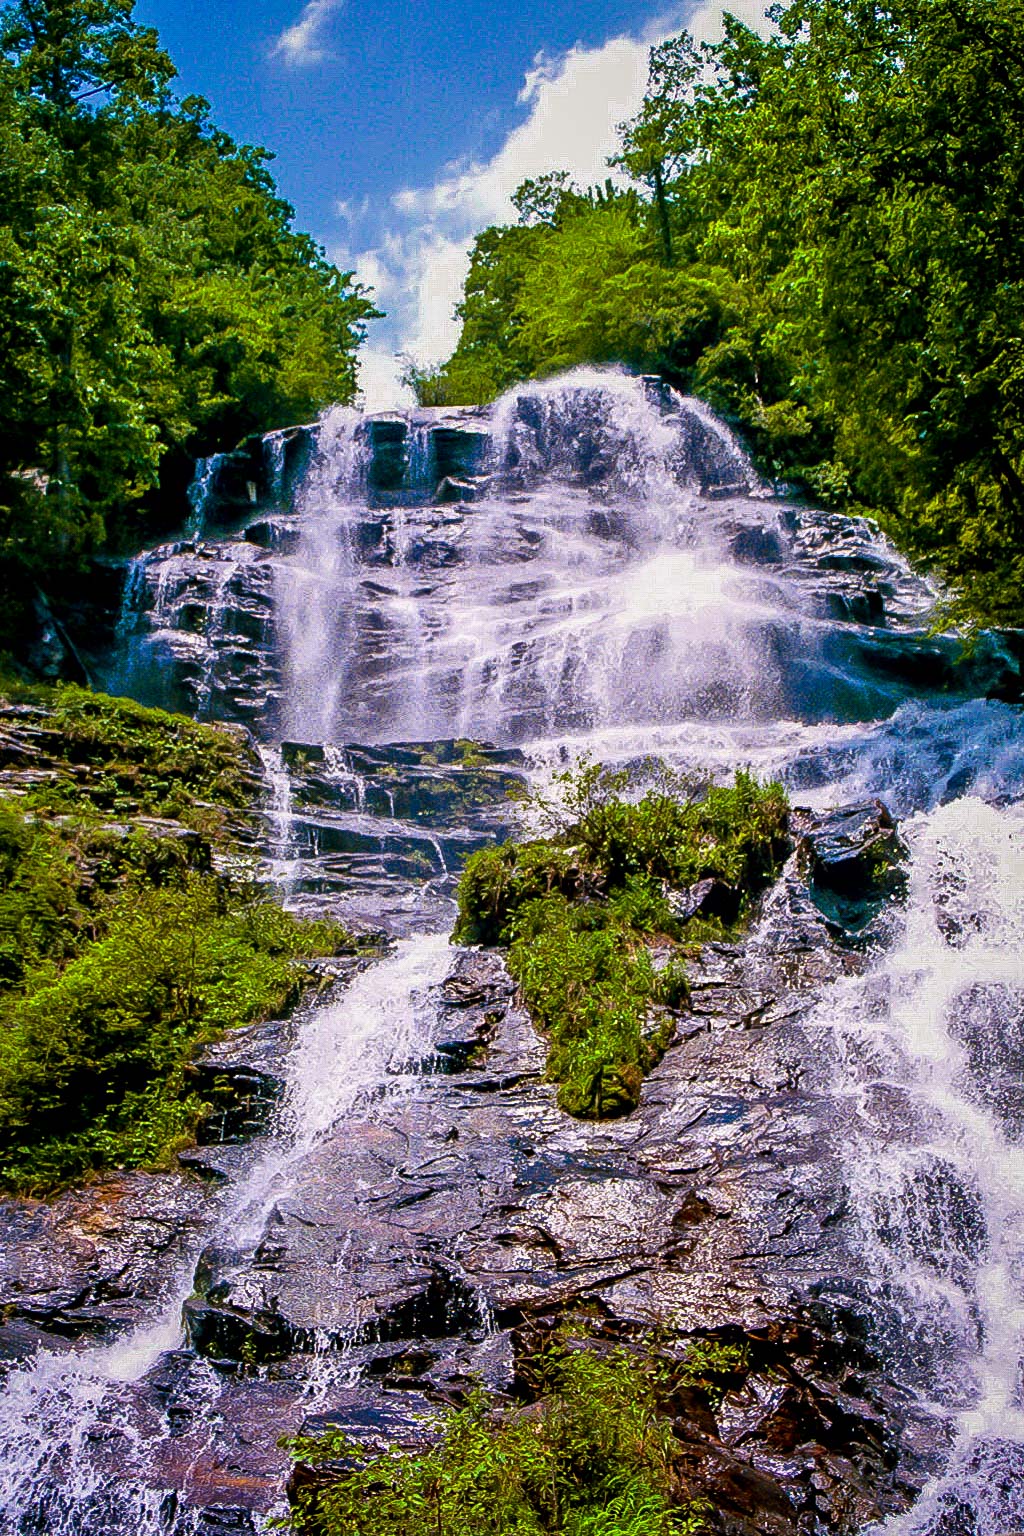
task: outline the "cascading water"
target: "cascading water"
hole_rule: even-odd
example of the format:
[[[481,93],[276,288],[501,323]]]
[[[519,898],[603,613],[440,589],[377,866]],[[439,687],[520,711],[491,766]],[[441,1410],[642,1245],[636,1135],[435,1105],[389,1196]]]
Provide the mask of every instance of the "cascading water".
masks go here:
[[[396,740],[474,734],[514,742],[581,724],[589,728],[628,718],[643,726],[686,716],[776,715],[784,705],[785,682],[774,650],[803,643],[800,595],[765,572],[750,575],[723,558],[721,521],[694,510],[699,479],[754,488],[756,479],[723,428],[710,435],[690,403],[676,397],[665,413],[637,378],[585,373],[565,381],[515,391],[495,407],[489,456],[490,482],[485,498],[441,515],[397,505],[373,519],[364,500],[355,500],[348,466],[357,424],[349,417],[342,447],[329,421],[322,436],[318,469],[303,493],[303,524],[296,570],[288,567],[280,587],[287,679],[286,730],[301,740]],[[764,636],[771,624],[785,626],[785,636]]]
[[[152,1469],[168,1432],[138,1396],[136,1386],[167,1351],[181,1343],[181,1305],[193,1289],[194,1254],[169,1286],[166,1304],[159,1319],[109,1346],[42,1356],[8,1376],[0,1416],[0,1531],[6,1536],[109,1536],[113,1531],[133,1536],[191,1536],[199,1520],[152,1486]],[[221,1198],[213,1225],[239,1246],[256,1243],[268,1214],[301,1176],[302,1162],[325,1137],[344,1137],[346,1116],[411,1087],[418,1063],[430,1054],[437,1019],[431,996],[448,969],[446,939],[433,935],[405,942],[392,956],[356,978],[337,1003],[320,1008],[299,1034],[288,1064],[288,1082],[275,1136],[249,1168],[245,1181]],[[207,1439],[216,1437],[216,1376],[204,1362],[196,1362],[197,1388],[209,1397]],[[197,1459],[210,1451],[204,1444],[188,1449]]]
[[[189,514],[185,526],[186,537],[193,538],[203,537],[217,474],[223,461],[223,455],[215,454],[197,460],[195,474],[188,491]]]
[[[861,1253],[866,1261],[878,1337],[899,1379],[913,1381],[924,1398],[951,1414],[954,1434],[950,1463],[912,1513],[887,1527],[890,1536],[1018,1531],[1024,1521],[1024,847],[1024,817],[1019,806],[1003,810],[968,796],[912,818],[905,826],[911,852],[909,892],[893,948],[863,981],[833,989],[818,1011],[822,1059],[832,1063],[831,1089],[842,1107],[842,1153]]]
[[[366,453],[359,412],[339,407],[327,415],[318,434],[317,453],[309,479],[300,493],[302,528],[297,560],[290,563],[284,576],[280,613],[286,659],[283,715],[286,732],[300,740],[326,741],[332,739],[330,727],[344,680],[343,660],[351,646],[351,602],[347,591],[358,553],[355,546],[358,512],[362,499]],[[338,601],[324,600],[327,593]]]
[[[852,1306],[868,1317],[894,1374],[949,1429],[950,1451],[913,1515],[885,1526],[886,1536],[994,1536],[1023,1527],[1024,1423],[1020,1376],[1024,1249],[1021,839],[1024,739],[1019,707],[1007,701],[1001,644],[982,639],[972,660],[926,630],[933,595],[872,525],[771,496],[726,428],[703,407],[650,380],[588,370],[516,389],[487,412],[329,413],[312,435],[312,461],[291,509],[286,508],[283,437],[267,447],[267,500],[246,528],[215,545],[157,550],[133,568],[112,674],[129,691],[147,693],[125,656],[159,658],[194,708],[213,718],[246,718],[260,738],[269,787],[267,850],[272,878],[295,899],[337,910],[355,889],[371,922],[419,936],[300,1026],[278,1133],[210,1210],[212,1243],[247,1256],[252,1286],[294,1195],[320,1191],[312,1154],[343,1141],[374,1095],[414,1080],[398,1069],[430,1052],[435,1009],[422,1003],[445,974],[451,869],[503,824],[494,803],[526,761],[537,779],[583,753],[625,764],[656,755],[685,770],[721,777],[742,764],[785,779],[795,800],[821,808],[879,794],[907,824],[910,891],[862,976],[828,984],[809,1028],[848,1195]],[[198,1358],[187,1369],[192,1391],[209,1394],[207,1434],[171,1455],[172,1434],[142,1390],[161,1351],[174,1346],[189,1265],[160,1326],[105,1349],[42,1357],[13,1376],[0,1421],[4,1532],[120,1536],[191,1531],[185,1453],[206,1470],[217,1435],[217,1372]],[[325,1363],[338,1341],[314,1319],[308,1379],[337,1383]],[[138,1470],[140,1492],[124,1493],[113,1466]],[[499,743],[489,754],[458,738]]]

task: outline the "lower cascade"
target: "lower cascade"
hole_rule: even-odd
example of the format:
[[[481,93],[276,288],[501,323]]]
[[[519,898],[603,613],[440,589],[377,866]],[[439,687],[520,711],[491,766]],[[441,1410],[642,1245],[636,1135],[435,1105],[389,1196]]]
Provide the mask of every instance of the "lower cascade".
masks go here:
[[[214,1059],[274,1079],[274,1105],[254,1137],[228,1136],[151,1179],[154,1207],[33,1209],[5,1215],[16,1263],[75,1253],[74,1284],[40,1273],[14,1287],[34,1344],[9,1361],[0,1411],[0,1533],[7,1536],[198,1536],[263,1530],[286,1510],[284,1436],[334,1425],[371,1444],[406,1440],[434,1403],[477,1380],[501,1390],[513,1382],[515,1330],[583,1302],[607,1322],[761,1340],[768,1363],[725,1391],[686,1449],[695,1483],[719,1489],[734,1535],[871,1531],[874,1536],[1004,1536],[1024,1530],[1024,741],[1019,636],[982,635],[971,650],[929,628],[937,594],[870,521],[806,506],[763,484],[723,423],[658,380],[583,370],[513,390],[492,407],[364,415],[347,409],[200,463],[179,539],[145,552],[127,569],[113,643],[94,661],[106,689],[252,731],[266,776],[261,857],[290,904],[387,935],[384,958],[358,963],[286,1023],[219,1043]],[[635,1114],[594,1125],[556,1110],[538,1041],[495,954],[450,945],[457,877],[470,853],[516,829],[515,790],[542,785],[581,756],[649,776],[653,759],[704,783],[744,768],[782,781],[811,834],[764,897],[743,945],[709,945],[691,975],[691,1020],[649,1079]],[[841,881],[815,892],[805,850],[876,799],[896,821],[906,857],[899,896],[852,915]],[[138,1223],[143,1240],[102,1237],[118,1221]],[[792,1518],[763,1491],[768,1478],[790,1499]]]

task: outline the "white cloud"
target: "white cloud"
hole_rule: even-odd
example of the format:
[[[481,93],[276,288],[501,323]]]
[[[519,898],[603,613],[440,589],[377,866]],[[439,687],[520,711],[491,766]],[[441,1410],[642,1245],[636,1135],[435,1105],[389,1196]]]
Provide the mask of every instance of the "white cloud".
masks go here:
[[[305,67],[322,61],[332,56],[326,44],[325,32],[333,15],[341,8],[345,0],[308,0],[297,21],[283,31],[273,44],[271,52],[292,67]]]
[[[617,126],[637,111],[646,85],[649,48],[681,27],[678,11],[673,17],[661,17],[641,38],[617,37],[592,50],[577,46],[557,58],[539,56],[526,75],[517,102],[527,113],[491,159],[446,167],[432,186],[404,188],[392,198],[390,225],[377,248],[347,260],[362,281],[372,285],[389,318],[378,327],[377,357],[389,354],[385,336],[395,351],[409,352],[421,365],[439,362],[449,355],[459,335],[454,309],[461,297],[473,236],[487,224],[508,222],[516,218],[511,196],[522,180],[561,168],[583,187],[604,181],[609,172],[607,161],[617,148]],[[727,0],[727,4],[703,3],[690,10],[688,28],[700,39],[712,40],[721,35],[721,17],[725,8],[750,25],[764,31],[765,0]]]
[[[525,178],[562,168],[583,186],[607,176],[607,158],[616,149],[616,125],[637,109],[647,79],[647,42],[617,37],[598,49],[574,48],[556,60],[538,57],[519,94],[518,103],[528,109],[526,120],[513,130],[495,156],[487,163],[473,163],[444,175],[432,187],[402,190],[394,200],[395,211],[432,220],[454,220],[474,228],[515,215],[510,196]]]
[[[400,381],[404,363],[399,355],[371,346],[364,346],[360,351],[358,361],[358,383],[363,406],[368,411],[407,410],[416,404],[412,389]]]
[[[370,211],[371,205],[370,196],[366,195],[356,203],[350,199],[340,198],[335,201],[334,210],[337,217],[346,223],[353,224],[366,217]]]

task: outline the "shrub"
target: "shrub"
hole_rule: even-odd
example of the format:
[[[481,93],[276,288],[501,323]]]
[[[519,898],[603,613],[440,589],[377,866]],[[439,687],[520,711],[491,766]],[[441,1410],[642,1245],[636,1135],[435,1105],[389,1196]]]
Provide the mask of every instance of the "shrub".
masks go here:
[[[93,693],[69,684],[44,692],[50,728],[59,733],[61,756],[69,763],[86,767],[35,797],[53,809],[96,810],[117,814],[143,813],[177,817],[194,824],[197,804],[238,810],[248,806],[253,786],[253,770],[249,751],[242,737],[224,728],[199,724],[185,717],[140,705],[131,700]]]
[[[309,977],[296,960],[337,950],[349,938],[337,924],[299,922],[244,876],[214,874],[214,851],[228,852],[227,821],[246,809],[253,782],[247,749],[241,736],[121,700],[65,688],[21,690],[39,709],[31,718],[42,751],[61,766],[42,789],[31,779],[19,801],[0,801],[0,1185],[41,1193],[98,1168],[156,1163],[187,1141],[204,1109],[190,1082],[190,1064],[198,1049],[227,1028],[282,1011]],[[141,813],[190,821],[193,828],[132,820]]]
[[[204,1107],[189,1090],[187,1065],[198,1047],[226,1029],[283,1010],[300,983],[293,957],[335,949],[345,935],[325,924],[304,925],[255,892],[229,887],[213,875],[191,872],[181,882],[161,888],[133,880],[96,917],[92,934],[87,933],[66,965],[41,961],[3,1001],[0,1035],[0,1181],[15,1188],[48,1188],[110,1163],[131,1166],[158,1160],[190,1133]]]
[[[557,800],[533,797],[533,818],[548,830],[549,837],[482,850],[469,859],[460,884],[455,942],[509,945],[508,964],[530,1013],[549,1043],[547,1074],[559,1085],[558,1104],[572,1115],[601,1118],[630,1111],[638,1103],[643,1077],[660,1059],[675,1033],[671,1014],[686,998],[685,974],[677,958],[659,972],[648,947],[658,937],[667,944],[722,933],[722,924],[697,916],[688,921],[677,916],[668,892],[711,878],[731,887],[736,911],[743,917],[757,892],[774,876],[787,849],[787,800],[779,784],[760,785],[748,774],[738,773],[733,786],[696,789],[660,770],[658,785],[634,801],[624,797],[628,777],[586,762],[555,780],[562,792]]]
[[[364,1448],[336,1433],[289,1442],[289,1448],[304,1464],[296,1481],[291,1525],[303,1536],[538,1536],[547,1532],[570,1536],[695,1536],[706,1528],[707,1504],[679,1503],[673,1474],[674,1440],[671,1422],[662,1408],[658,1364],[620,1349],[602,1357],[590,1349],[557,1345],[531,1362],[533,1405],[500,1409],[481,1391],[472,1392],[465,1406],[444,1416],[436,1444],[414,1455],[394,1449],[366,1462]]]

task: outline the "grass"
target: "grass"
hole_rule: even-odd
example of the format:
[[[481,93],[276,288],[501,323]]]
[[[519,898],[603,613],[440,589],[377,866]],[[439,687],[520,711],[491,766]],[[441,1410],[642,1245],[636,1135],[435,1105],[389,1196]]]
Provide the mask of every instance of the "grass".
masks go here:
[[[626,799],[627,776],[587,764],[560,776],[560,800],[535,800],[532,809],[548,836],[482,850],[469,859],[460,884],[455,942],[507,945],[509,967],[532,1017],[548,1041],[547,1075],[558,1084],[559,1107],[581,1118],[603,1118],[630,1111],[639,1101],[643,1077],[659,1061],[674,1033],[673,1013],[686,999],[682,946],[726,932],[721,922],[696,914],[687,920],[672,897],[706,880],[716,881],[737,921],[742,921],[759,891],[774,877],[787,850],[787,800],[779,784],[759,785],[749,774],[737,773],[733,786],[696,789],[670,778],[638,799]],[[653,948],[670,951],[667,963],[656,965]]]
[[[366,1449],[337,1432],[287,1442],[300,1467],[293,1481],[292,1529],[301,1536],[598,1536],[698,1536],[709,1529],[710,1505],[685,1496],[674,1471],[676,1447],[670,1408],[673,1392],[685,1385],[723,1384],[743,1375],[742,1346],[706,1346],[719,1359],[672,1362],[619,1347],[600,1352],[589,1340],[557,1338],[520,1367],[530,1404],[502,1405],[479,1389],[441,1419],[435,1443],[414,1454],[396,1449],[367,1459]]]
[[[42,1195],[102,1168],[159,1165],[190,1140],[206,1108],[192,1087],[191,1063],[202,1046],[234,1026],[279,1014],[292,1003],[311,976],[301,960],[338,951],[350,938],[336,923],[298,921],[246,875],[245,861],[232,856],[233,876],[214,872],[215,854],[231,852],[230,823],[248,807],[254,782],[243,737],[120,700],[62,688],[32,691],[25,739],[65,770],[41,785],[29,774],[26,793],[0,800],[0,1186]],[[181,825],[152,825],[152,817],[176,817]]]

